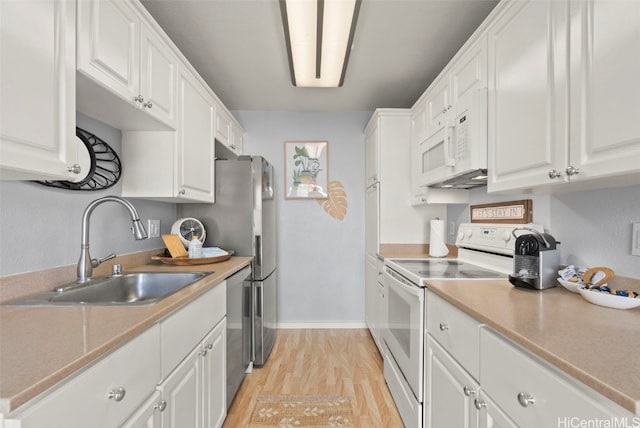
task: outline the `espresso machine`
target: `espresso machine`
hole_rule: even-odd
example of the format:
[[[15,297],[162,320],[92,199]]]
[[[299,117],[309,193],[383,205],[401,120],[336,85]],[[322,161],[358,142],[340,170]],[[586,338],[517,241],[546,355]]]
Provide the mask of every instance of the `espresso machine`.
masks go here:
[[[540,290],[556,286],[557,271],[560,264],[560,253],[557,247],[560,243],[552,236],[546,233],[541,233],[529,228],[522,227],[514,229],[512,233],[516,239],[515,244],[514,264],[513,273],[509,275],[509,281],[516,287]],[[526,231],[526,234],[518,235],[516,234],[521,231]]]

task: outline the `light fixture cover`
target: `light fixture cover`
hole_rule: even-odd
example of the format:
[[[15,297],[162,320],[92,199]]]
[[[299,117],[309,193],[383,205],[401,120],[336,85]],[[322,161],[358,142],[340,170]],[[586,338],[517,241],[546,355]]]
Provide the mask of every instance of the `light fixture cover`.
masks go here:
[[[301,87],[339,87],[343,84],[359,11],[361,0],[280,0],[281,12],[293,85]]]

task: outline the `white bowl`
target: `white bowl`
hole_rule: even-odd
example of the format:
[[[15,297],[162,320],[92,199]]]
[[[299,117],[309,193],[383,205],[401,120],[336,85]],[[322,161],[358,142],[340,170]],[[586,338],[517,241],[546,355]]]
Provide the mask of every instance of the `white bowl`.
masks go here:
[[[640,298],[634,298],[614,295],[606,292],[602,292],[583,288],[579,288],[578,291],[586,300],[593,304],[618,309],[628,309],[638,307],[640,306]]]
[[[565,280],[561,278],[557,278],[557,281],[565,288],[570,291],[574,293],[579,293],[579,288],[584,286],[585,285],[580,282],[572,282]]]

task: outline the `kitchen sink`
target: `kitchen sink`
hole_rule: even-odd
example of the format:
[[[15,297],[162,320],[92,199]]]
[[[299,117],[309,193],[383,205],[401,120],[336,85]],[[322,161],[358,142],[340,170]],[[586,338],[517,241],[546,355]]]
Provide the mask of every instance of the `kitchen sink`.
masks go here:
[[[45,305],[64,305],[68,306],[79,305],[142,305],[154,303],[203,278],[213,272],[135,272],[116,276],[96,278],[84,284],[71,283],[56,289],[64,291],[49,291],[23,297],[3,303],[5,305]]]

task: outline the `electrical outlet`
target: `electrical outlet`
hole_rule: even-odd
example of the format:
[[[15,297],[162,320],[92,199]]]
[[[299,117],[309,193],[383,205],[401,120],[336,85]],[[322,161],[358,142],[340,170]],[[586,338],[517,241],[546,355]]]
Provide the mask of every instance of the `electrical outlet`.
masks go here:
[[[455,221],[451,221],[449,227],[449,235],[455,235],[455,231],[456,225]]]
[[[148,237],[151,238],[156,238],[160,236],[160,220],[148,220]]]
[[[632,229],[632,249],[631,253],[636,256],[640,256],[640,223],[634,223]]]

